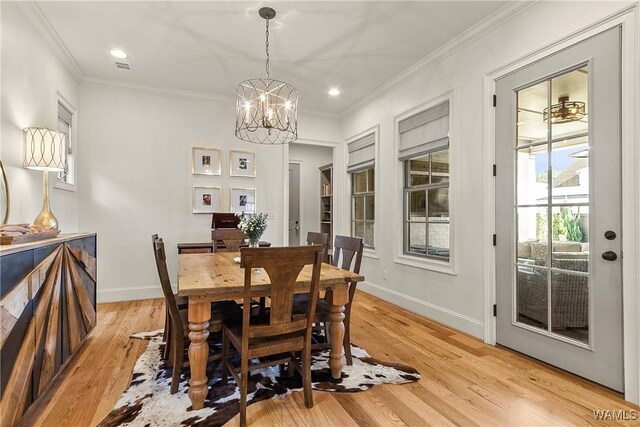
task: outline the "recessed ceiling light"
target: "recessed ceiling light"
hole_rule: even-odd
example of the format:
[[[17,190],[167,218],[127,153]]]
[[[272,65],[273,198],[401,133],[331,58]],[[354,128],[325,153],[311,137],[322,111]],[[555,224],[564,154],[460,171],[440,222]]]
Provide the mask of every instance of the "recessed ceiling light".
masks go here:
[[[122,59],[127,58],[127,54],[121,50],[117,49],[115,49],[110,52],[112,56],[117,58]]]
[[[331,88],[328,92],[328,94],[332,96],[336,96],[340,94],[340,90],[336,88]]]

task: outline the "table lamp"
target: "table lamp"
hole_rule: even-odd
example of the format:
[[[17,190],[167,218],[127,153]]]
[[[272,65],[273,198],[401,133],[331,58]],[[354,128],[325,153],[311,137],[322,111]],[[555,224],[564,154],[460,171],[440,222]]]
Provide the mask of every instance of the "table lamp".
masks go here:
[[[34,221],[34,225],[40,225],[44,227],[58,228],[58,223],[57,219],[51,211],[49,205],[49,191],[48,178],[49,172],[63,171],[66,167],[66,138],[65,134],[45,128],[39,128],[32,127],[23,129],[24,135],[24,152],[23,167],[30,169],[43,171],[43,203],[41,211]]]

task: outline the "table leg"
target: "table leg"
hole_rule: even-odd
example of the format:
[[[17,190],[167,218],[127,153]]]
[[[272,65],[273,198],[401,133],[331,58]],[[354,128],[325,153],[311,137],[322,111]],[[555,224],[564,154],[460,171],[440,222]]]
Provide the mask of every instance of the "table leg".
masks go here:
[[[330,316],[330,324],[329,328],[330,336],[330,359],[329,364],[331,372],[332,378],[337,380],[341,378],[342,369],[344,365],[342,358],[343,352],[343,342],[345,330],[343,321],[345,317],[344,313],[345,305],[348,301],[348,289],[341,289],[339,290],[333,290],[331,297]]]
[[[196,300],[192,302],[190,298],[188,308],[189,331],[190,346],[189,344],[188,355],[190,366],[191,378],[189,382],[189,386],[188,395],[195,410],[203,408],[205,398],[208,392],[206,372],[206,363],[208,358],[209,348],[207,341],[209,334],[208,330],[211,313],[210,302],[206,301],[203,302]]]

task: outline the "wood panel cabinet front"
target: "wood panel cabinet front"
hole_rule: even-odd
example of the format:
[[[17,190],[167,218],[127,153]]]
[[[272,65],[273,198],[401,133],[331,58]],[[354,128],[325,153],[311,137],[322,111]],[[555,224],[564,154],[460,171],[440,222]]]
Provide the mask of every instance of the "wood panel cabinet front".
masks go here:
[[[3,271],[11,272],[1,277],[1,288],[0,310],[2,329],[0,357],[2,363],[0,383],[0,409],[3,426],[13,426],[19,423],[24,413],[37,398],[42,395],[69,358],[96,324],[96,235],[85,236],[48,245],[42,245],[0,257]]]

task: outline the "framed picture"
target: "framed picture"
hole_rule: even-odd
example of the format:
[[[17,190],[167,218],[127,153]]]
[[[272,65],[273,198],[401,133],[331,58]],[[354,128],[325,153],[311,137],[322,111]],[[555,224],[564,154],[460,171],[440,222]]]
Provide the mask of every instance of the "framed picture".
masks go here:
[[[214,148],[192,147],[192,174],[197,175],[221,175],[221,153],[219,149]]]
[[[235,151],[230,151],[230,176],[247,177],[256,177],[256,156],[255,152]]]
[[[256,213],[256,189],[249,189],[231,188],[230,194],[231,200],[230,206],[232,213],[239,213],[243,212],[248,213]]]
[[[206,213],[221,212],[221,187],[195,186],[193,188],[193,213]]]

